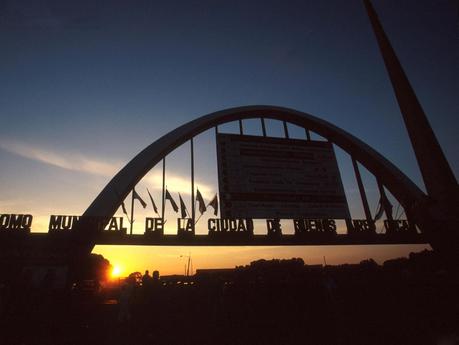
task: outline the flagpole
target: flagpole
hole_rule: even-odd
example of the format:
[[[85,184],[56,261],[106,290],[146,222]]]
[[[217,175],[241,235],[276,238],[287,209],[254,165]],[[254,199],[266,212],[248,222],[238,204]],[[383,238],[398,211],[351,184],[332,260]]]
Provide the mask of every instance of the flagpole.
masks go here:
[[[193,235],[195,232],[195,206],[194,201],[195,197],[194,190],[194,151],[193,138],[191,138],[190,141],[191,147],[190,145],[191,151],[191,207],[192,207],[191,211],[191,215],[193,227]]]
[[[132,194],[131,203],[131,213],[130,230],[130,235],[132,235],[133,230],[134,214],[134,188],[131,193]]]
[[[165,156],[163,159],[163,164],[162,169],[163,167],[162,176],[162,203],[161,216],[163,224],[165,224],[164,218],[165,208]]]
[[[200,214],[200,215],[194,224],[197,224],[200,219],[201,218],[203,214]]]

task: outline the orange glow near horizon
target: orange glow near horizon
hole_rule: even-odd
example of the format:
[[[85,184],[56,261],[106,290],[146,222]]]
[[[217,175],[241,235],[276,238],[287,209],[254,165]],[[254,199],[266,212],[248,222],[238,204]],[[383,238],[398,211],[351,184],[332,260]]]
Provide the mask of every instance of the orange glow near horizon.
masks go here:
[[[401,257],[407,257],[410,252],[417,252],[431,248],[427,245],[383,245],[351,246],[306,246],[246,247],[198,247],[140,246],[98,246],[94,247],[93,253],[101,254],[110,261],[113,266],[111,277],[115,277],[114,273],[118,271],[118,276],[126,276],[135,271],[142,273],[146,270],[153,271],[158,270],[161,275],[184,274],[188,253],[191,255],[194,273],[197,269],[226,268],[248,265],[253,261],[259,260],[302,258],[307,265],[323,264],[325,256],[326,264],[335,265],[347,263],[358,263],[363,260],[372,258],[381,265],[385,260]]]

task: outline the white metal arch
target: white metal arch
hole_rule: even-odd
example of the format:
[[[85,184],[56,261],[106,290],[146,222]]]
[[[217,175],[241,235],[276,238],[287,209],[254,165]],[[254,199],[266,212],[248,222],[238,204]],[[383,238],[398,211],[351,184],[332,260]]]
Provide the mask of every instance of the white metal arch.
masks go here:
[[[282,107],[261,105],[254,105],[227,109],[202,116],[179,127],[160,138],[139,153],[115,175],[85,211],[83,216],[111,217],[128,194],[146,173],[150,170],[168,154],[176,148],[195,136],[204,131],[227,122],[251,118],[270,118],[288,122],[309,129],[326,138],[347,152],[364,166],[380,180],[405,208],[422,201],[426,196],[412,181],[395,166],[376,151],[356,137],[326,121],[309,114],[295,110]]]

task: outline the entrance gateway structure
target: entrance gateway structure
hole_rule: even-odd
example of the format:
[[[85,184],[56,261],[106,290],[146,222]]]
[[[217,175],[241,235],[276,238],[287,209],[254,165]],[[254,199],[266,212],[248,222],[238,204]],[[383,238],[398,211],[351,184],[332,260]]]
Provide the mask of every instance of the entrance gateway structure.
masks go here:
[[[31,244],[46,240],[49,246],[59,243],[61,248],[69,249],[70,259],[74,260],[90,252],[96,244],[225,245],[278,245],[363,244],[428,243],[451,263],[459,260],[459,237],[457,229],[459,210],[459,191],[458,184],[411,86],[386,36],[370,2],[364,1],[372,25],[394,89],[427,191],[427,195],[395,166],[376,151],[354,136],[326,121],[306,113],[282,107],[261,105],[232,108],[205,115],[181,126],[160,138],[142,151],[117,173],[89,206],[70,233],[64,236],[29,234]],[[366,219],[354,222],[347,215],[338,191],[332,200],[347,224],[348,233],[338,235],[329,224],[330,233],[323,231],[327,224],[317,233],[304,231],[308,226],[304,219],[296,219],[295,228],[298,232],[294,235],[283,235],[276,226],[277,218],[267,219],[272,231],[268,235],[226,236],[195,235],[194,230],[195,209],[194,202],[193,137],[213,127],[218,135],[218,126],[228,122],[238,121],[240,126],[239,138],[244,138],[242,120],[259,118],[263,130],[262,145],[268,145],[264,119],[273,119],[283,121],[286,140],[289,140],[288,123],[304,128],[306,137],[304,147],[311,147],[310,133],[314,132],[327,140],[322,146],[336,145],[348,153],[351,157]],[[138,182],[158,163],[163,162],[163,170],[166,155],[189,140],[191,145],[192,223],[191,231],[175,235],[166,235],[159,233],[154,236],[128,235],[114,238],[103,236],[101,226],[95,226],[94,219],[103,219],[106,224]],[[370,211],[359,170],[359,163],[375,176],[380,194],[381,206],[387,216],[385,233],[376,234],[374,230],[374,219]],[[218,147],[220,196],[225,208],[225,214],[231,215],[234,196],[228,197],[227,182],[222,187],[222,169],[225,169],[226,149]],[[386,189],[396,198],[405,211],[408,220],[401,226],[392,216],[391,207],[387,200]],[[162,218],[164,223],[164,191],[163,187]],[[339,176],[335,182],[338,189],[341,182]],[[318,202],[318,200],[303,200],[297,202]],[[236,215],[242,213],[234,209]],[[334,218],[317,216],[314,218]]]

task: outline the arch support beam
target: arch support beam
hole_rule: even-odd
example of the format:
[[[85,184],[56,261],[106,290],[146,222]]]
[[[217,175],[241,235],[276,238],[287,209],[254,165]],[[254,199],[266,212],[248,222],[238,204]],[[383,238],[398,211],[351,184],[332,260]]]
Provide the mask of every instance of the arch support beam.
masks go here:
[[[392,84],[400,109],[429,197],[429,202],[420,216],[425,218],[431,231],[432,239],[431,243],[433,247],[447,256],[446,260],[450,262],[459,260],[459,232],[457,228],[459,223],[459,187],[454,174],[431,127],[427,117],[386,34],[370,1],[371,0],[363,0]],[[429,216],[425,215],[428,209]]]

